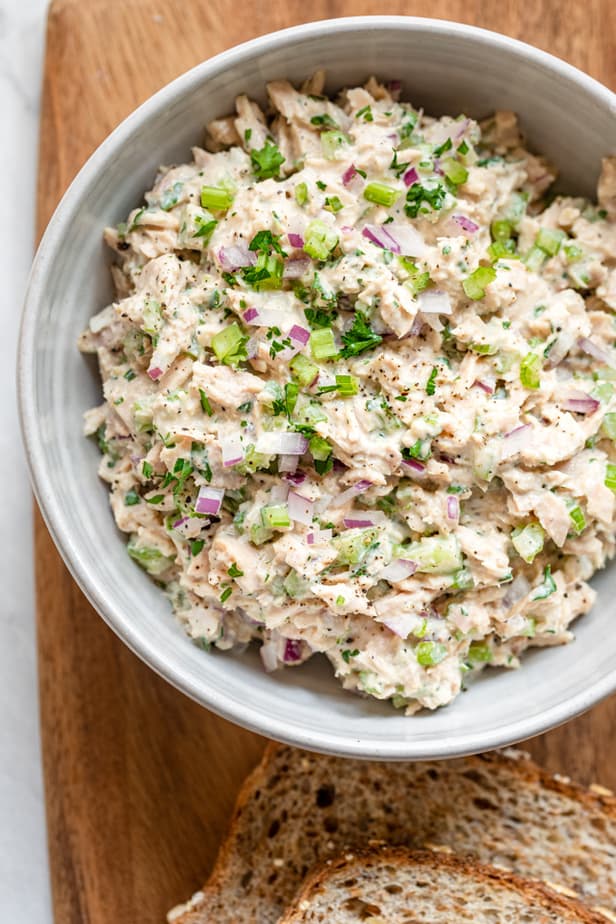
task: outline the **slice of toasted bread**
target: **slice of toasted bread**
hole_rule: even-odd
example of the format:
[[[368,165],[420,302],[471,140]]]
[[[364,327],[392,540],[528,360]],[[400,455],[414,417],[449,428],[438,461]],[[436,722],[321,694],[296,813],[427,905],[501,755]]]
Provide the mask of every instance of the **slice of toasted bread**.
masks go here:
[[[455,857],[425,851],[412,852],[402,848],[385,848],[356,854],[350,853],[328,862],[311,875],[282,920],[281,924],[401,924],[516,924],[523,921],[529,924],[606,924],[603,918],[578,901],[562,896],[540,884],[497,869]]]
[[[415,848],[442,844],[479,862],[508,867],[518,874],[570,887],[587,902],[616,912],[616,799],[607,792],[593,792],[545,773],[520,752],[497,753],[442,762],[408,763],[382,763],[355,761],[313,754],[272,744],[241,790],[228,838],[223,844],[208,884],[185,906],[169,916],[177,924],[275,924],[314,865],[348,848],[364,847],[369,839]]]

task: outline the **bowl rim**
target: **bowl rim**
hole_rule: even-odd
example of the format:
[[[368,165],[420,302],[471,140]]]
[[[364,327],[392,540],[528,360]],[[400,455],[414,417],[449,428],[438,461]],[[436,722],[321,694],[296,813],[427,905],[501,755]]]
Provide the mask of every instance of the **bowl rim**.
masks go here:
[[[190,679],[143,635],[134,629],[129,618],[106,599],[106,590],[95,574],[86,569],[45,466],[45,452],[37,423],[34,354],[37,318],[45,298],[45,280],[54,263],[55,253],[61,248],[64,232],[79,205],[82,192],[137,128],[203,80],[254,57],[263,51],[275,51],[291,41],[316,38],[326,29],[329,35],[392,29],[460,37],[508,51],[577,84],[616,114],[616,95],[603,84],[554,55],[500,33],[447,20],[419,17],[371,15],[320,20],[261,35],[206,59],[158,90],[122,121],[93,152],[71,182],[52,215],[36,252],[27,286],[19,334],[17,360],[17,386],[20,427],[33,489],[46,525],[70,573],[96,611],[128,647],[152,669],[183,693],[223,718],[259,734],[303,748],[350,757],[395,760],[455,757],[509,745],[557,726],[582,713],[616,690],[616,667],[578,693],[528,717],[522,716],[495,731],[467,733],[462,729],[435,744],[410,737],[385,739],[368,735],[348,736],[324,730],[308,731],[299,724],[291,726],[245,701],[240,704],[221,695],[205,673],[196,682]]]

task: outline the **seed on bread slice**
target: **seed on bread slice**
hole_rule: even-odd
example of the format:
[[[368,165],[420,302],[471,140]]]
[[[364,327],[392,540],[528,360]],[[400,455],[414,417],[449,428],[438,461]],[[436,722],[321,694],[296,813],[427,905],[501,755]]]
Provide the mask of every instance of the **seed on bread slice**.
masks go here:
[[[554,778],[518,752],[496,753],[442,762],[394,763],[362,762],[315,754],[271,744],[240,792],[228,838],[224,842],[208,884],[188,904],[170,914],[174,924],[275,924],[313,866],[347,848],[362,846],[370,839],[416,848],[439,844],[481,862],[506,867],[525,877],[541,879],[573,890],[588,903],[616,912],[616,800],[611,794],[588,791],[561,778]]]
[[[552,924],[605,924],[605,920],[580,902],[563,896],[538,883],[518,877],[513,874],[456,857],[428,851],[412,852],[402,848],[385,848],[367,852],[349,853],[326,863],[311,875],[282,919],[281,924],[441,924]]]

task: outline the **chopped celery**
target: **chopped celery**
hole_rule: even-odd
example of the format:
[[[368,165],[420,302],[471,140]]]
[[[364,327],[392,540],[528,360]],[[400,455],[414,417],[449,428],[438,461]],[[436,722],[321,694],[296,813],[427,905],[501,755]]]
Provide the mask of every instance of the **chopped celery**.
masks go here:
[[[137,432],[142,433],[152,432],[153,428],[153,412],[151,404],[145,400],[142,402],[135,402],[133,406],[133,417]]]
[[[288,527],[291,525],[287,504],[281,504],[279,505],[268,505],[262,508],[261,513],[262,524],[266,527],[272,529],[278,529]]]
[[[585,516],[578,502],[572,499],[567,503],[569,515],[575,530],[579,534],[584,530],[586,526]]]
[[[319,403],[311,400],[302,395],[294,410],[292,419],[294,425],[308,426],[314,428],[317,424],[328,420],[327,415]]]
[[[510,222],[505,220],[497,220],[493,221],[490,228],[492,237],[494,241],[499,241],[504,242],[510,239],[512,235],[512,226]]]
[[[468,178],[468,169],[453,157],[448,157],[442,160],[441,165],[444,174],[451,183],[457,186],[466,182]]]
[[[491,260],[495,262],[500,259],[519,259],[518,254],[517,256],[515,242],[512,238],[505,241],[498,240],[493,242],[488,248],[488,254]]]
[[[435,666],[445,659],[447,652],[446,646],[442,643],[430,641],[422,641],[415,647],[415,654],[417,661],[421,666],[428,667]]]
[[[142,314],[143,322],[143,331],[148,334],[154,336],[159,333],[163,325],[163,317],[160,303],[151,299],[146,299],[144,305]]]
[[[409,275],[409,279],[405,281],[405,285],[411,292],[413,296],[417,295],[428,287],[431,281],[429,272],[425,271],[423,272],[419,270],[414,261],[406,257],[399,257],[398,259],[401,266]]]
[[[304,237],[304,251],[310,256],[318,260],[326,260],[338,244],[338,235],[335,229],[319,219],[315,219],[308,224]]]
[[[468,652],[468,660],[472,663],[486,663],[491,661],[492,655],[490,648],[486,643],[479,643],[475,642],[470,645]]]
[[[378,182],[372,182],[367,184],[363,191],[363,195],[366,200],[373,203],[387,207],[391,207],[399,196],[401,194],[399,190],[386,184]]]
[[[496,279],[496,270],[492,267],[486,267],[480,266],[464,279],[462,284],[465,294],[472,300],[481,300],[485,295],[485,290],[487,286]]]
[[[305,387],[311,385],[319,373],[319,367],[301,353],[294,356],[288,365],[295,379],[300,385]]]
[[[533,600],[540,600],[545,599],[553,594],[557,589],[556,584],[551,574],[551,566],[547,565],[544,570],[544,580],[533,592],[531,598]]]
[[[596,399],[605,404],[609,402],[613,396],[614,392],[614,387],[611,382],[599,382],[595,387],[591,393],[591,397]]]
[[[612,441],[616,441],[616,413],[612,412],[605,414],[602,424],[602,431],[604,435]]]
[[[325,439],[317,435],[311,437],[309,444],[309,449],[314,459],[320,462],[324,462],[328,460],[332,452],[332,448],[329,442]]]
[[[546,253],[537,246],[533,246],[524,257],[523,260],[529,270],[533,272],[538,272],[543,265],[546,259]]]
[[[616,493],[616,465],[611,463],[607,463],[606,466],[605,485],[611,490]]]
[[[323,154],[326,159],[334,160],[341,148],[345,147],[349,142],[349,137],[339,130],[324,131],[320,137]]]
[[[358,394],[359,390],[359,381],[355,376],[348,374],[340,374],[336,376],[336,387],[339,395],[346,397],[352,396]]]
[[[234,322],[213,336],[211,342],[211,347],[220,362],[227,365],[237,365],[237,363],[247,358],[245,346],[249,338],[243,334],[237,322]]]
[[[523,386],[530,389],[536,389],[540,388],[540,373],[542,366],[542,362],[540,354],[534,353],[529,353],[521,360],[520,367],[520,380]]]
[[[474,352],[480,355],[495,355],[498,351],[498,347],[494,345],[485,343],[474,342],[470,344],[470,349]]]
[[[296,571],[292,569],[283,581],[283,587],[289,597],[298,598],[305,595],[309,588],[309,583]]]
[[[364,529],[358,528],[349,529],[332,539],[332,543],[337,552],[337,562],[341,564],[358,564],[362,560],[378,538],[379,532],[375,529],[368,528]]]
[[[440,574],[452,574],[459,571],[463,565],[461,549],[455,534],[445,537],[427,537],[405,547],[403,558],[417,563],[418,572]]]
[[[228,189],[222,186],[202,186],[200,196],[201,204],[204,209],[211,209],[217,211],[226,211],[232,205],[234,197],[233,193]]]
[[[538,233],[535,240],[535,247],[537,247],[549,256],[553,256],[558,253],[563,242],[567,237],[566,233],[562,230],[546,228],[541,228]]]
[[[460,570],[455,572],[452,576],[452,588],[459,590],[466,590],[474,588],[474,580],[471,571],[466,567],[462,567]]]
[[[571,263],[581,259],[584,255],[584,251],[580,247],[573,243],[568,243],[564,245],[564,250],[567,261]]]
[[[327,359],[336,356],[339,352],[335,342],[334,331],[330,328],[319,328],[311,332],[309,342],[312,355],[317,360]]]
[[[501,213],[500,218],[510,224],[512,228],[517,230],[521,219],[525,213],[528,199],[528,193],[523,192],[521,193],[513,193],[506,207]]]
[[[138,545],[137,539],[134,534],[128,542],[127,549],[129,556],[134,560],[146,571],[151,575],[155,576],[159,576],[167,570],[174,562],[174,558],[165,555],[156,547]]]
[[[250,528],[250,541],[255,545],[259,546],[270,540],[274,536],[271,530],[261,524],[255,523]]]
[[[532,563],[538,553],[542,551],[544,544],[545,534],[541,525],[537,522],[531,522],[525,526],[514,529],[511,535],[511,541],[516,551],[525,562]]]
[[[309,199],[308,188],[306,182],[300,182],[295,188],[295,199],[298,205],[303,206],[307,203]]]

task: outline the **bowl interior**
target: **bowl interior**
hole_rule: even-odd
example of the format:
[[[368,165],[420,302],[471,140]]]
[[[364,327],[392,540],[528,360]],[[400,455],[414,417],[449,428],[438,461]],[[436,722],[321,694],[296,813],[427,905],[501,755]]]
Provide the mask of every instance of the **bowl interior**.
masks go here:
[[[297,669],[265,675],[256,652],[205,654],[185,637],[162,594],[125,554],[125,537],[115,529],[104,485],[95,477],[100,454],[82,435],[82,413],[102,399],[96,368],[79,354],[74,343],[89,317],[112,299],[107,258],[100,235],[104,226],[123,220],[151,183],[159,165],[185,161],[192,145],[201,142],[205,122],[232,109],[235,95],[248,89],[262,98],[265,81],[283,76],[299,82],[319,66],[327,69],[329,91],[372,75],[403,79],[403,96],[433,114],[464,112],[478,118],[500,107],[518,111],[531,147],[548,155],[560,168],[563,188],[592,195],[601,156],[616,150],[614,97],[587,77],[527,47],[478,30],[423,20],[383,18],[312,24],[249,43],[197,68],[154,97],[113,134],[79,175],[52,222],[35,262],[23,328],[20,376],[23,427],[39,501],[67,563],[95,606],[132,648],[173,683],[209,707],[260,732],[308,747],[361,756],[408,757],[450,756],[514,741],[568,718],[616,687],[616,634],[612,630],[616,576],[613,568],[597,577],[598,605],[576,627],[577,641],[570,646],[526,655],[522,672],[489,671],[449,708],[408,719],[385,704],[364,700],[341,691],[323,658]]]

